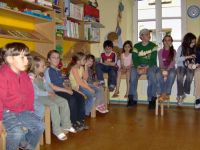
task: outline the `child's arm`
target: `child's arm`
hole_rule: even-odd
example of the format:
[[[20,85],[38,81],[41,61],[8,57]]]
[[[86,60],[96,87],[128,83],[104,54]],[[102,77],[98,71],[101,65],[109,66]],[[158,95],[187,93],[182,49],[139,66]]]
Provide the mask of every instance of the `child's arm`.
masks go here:
[[[78,70],[74,68],[71,69],[71,70],[74,77],[78,85],[83,87],[87,89],[91,92],[94,93],[94,90],[89,87],[88,84],[81,79],[78,73]]]
[[[88,74],[88,67],[86,63],[85,65],[84,69],[85,67],[83,74],[83,78],[86,82],[87,80],[89,75]]]
[[[72,90],[60,87],[57,86],[51,83],[49,83],[49,85],[54,91],[59,92],[65,92],[71,95],[73,94],[73,91]]]
[[[48,92],[41,89],[33,82],[33,84],[35,95],[40,96],[48,96]]]

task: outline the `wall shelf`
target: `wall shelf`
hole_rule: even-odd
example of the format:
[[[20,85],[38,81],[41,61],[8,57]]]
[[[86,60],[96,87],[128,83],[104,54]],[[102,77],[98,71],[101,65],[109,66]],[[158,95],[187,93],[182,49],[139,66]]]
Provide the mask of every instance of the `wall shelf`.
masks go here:
[[[0,7],[0,15],[5,16],[11,17],[13,18],[17,18],[18,20],[22,20],[35,23],[38,23],[51,22],[51,20],[35,16],[27,14],[26,14],[22,12],[17,11],[6,8],[4,8]]]
[[[99,43],[99,41],[94,41],[81,39],[69,37],[63,37],[64,40],[71,41],[81,42],[94,43]],[[60,40],[60,39],[59,38],[59,40]]]

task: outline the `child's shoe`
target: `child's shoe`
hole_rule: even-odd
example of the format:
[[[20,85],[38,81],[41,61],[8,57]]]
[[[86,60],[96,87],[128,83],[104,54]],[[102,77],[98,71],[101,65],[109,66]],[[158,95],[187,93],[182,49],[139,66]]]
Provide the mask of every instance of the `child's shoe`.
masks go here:
[[[57,135],[57,138],[62,141],[67,140],[67,136],[63,133],[59,133],[61,134]]]
[[[195,109],[199,109],[200,107],[200,99],[196,99],[195,104]]]
[[[76,132],[75,128],[71,127],[63,130],[68,131],[72,133],[76,133]]]
[[[105,113],[106,113],[104,105],[100,105],[96,107],[96,110],[99,112],[104,114]]]
[[[114,91],[115,87],[114,85],[110,85],[109,87],[109,91],[112,92]]]

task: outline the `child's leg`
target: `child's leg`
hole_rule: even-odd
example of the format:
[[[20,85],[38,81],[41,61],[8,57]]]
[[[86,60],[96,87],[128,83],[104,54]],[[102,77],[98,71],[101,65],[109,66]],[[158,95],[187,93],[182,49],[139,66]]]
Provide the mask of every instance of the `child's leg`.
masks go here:
[[[194,70],[192,69],[188,69],[187,67],[186,72],[186,78],[184,84],[184,91],[186,94],[190,94],[191,85],[194,75]]]
[[[117,72],[114,68],[114,67],[109,66],[108,77],[108,82],[109,90],[112,91],[113,91],[116,85],[117,76]]]
[[[63,129],[67,129],[71,128],[72,124],[71,125],[70,115],[70,111],[68,103],[66,100],[58,96],[55,96],[54,100],[55,98],[55,101],[54,102],[59,106],[60,110],[60,116],[61,122],[60,122]]]
[[[78,118],[78,114],[77,101],[75,94],[74,96],[74,92],[73,90],[73,95],[67,94],[69,93],[61,92],[56,92],[57,95],[67,100],[68,102],[69,107],[70,109],[70,117],[72,124],[75,124]]]
[[[126,80],[127,88],[126,92],[125,97],[128,97],[129,89],[130,75],[130,70],[126,71]]]
[[[94,94],[93,94],[88,90],[80,86],[79,89],[80,91],[84,93],[87,97],[87,100],[85,102],[85,113],[88,117],[90,113],[94,102],[94,98],[95,98]]]
[[[51,119],[53,131],[53,134],[57,136],[61,133],[63,132],[60,126],[61,122],[61,116],[60,118],[59,108],[56,102],[58,100],[55,98],[59,96],[52,97],[42,96],[39,97],[40,102],[49,107],[50,109]]]
[[[186,73],[186,71],[184,67],[178,67],[177,70],[177,96],[179,97],[184,95],[184,90],[183,83],[184,77]]]
[[[94,86],[93,84],[89,84],[89,85],[95,92],[96,101],[95,99],[97,107],[99,105],[105,104],[104,103],[103,89],[100,87]]]
[[[107,66],[103,64],[99,63],[97,63],[96,68],[97,79],[98,79],[100,83],[104,83],[104,80],[103,73],[106,72],[107,68]]]
[[[44,126],[43,121],[39,120],[37,116],[34,113],[28,111],[20,113],[18,117],[20,122],[22,123],[23,127],[25,127],[27,130],[27,134],[26,132],[25,138],[28,143],[28,146],[24,149],[35,149],[35,148],[37,145],[41,137],[41,134],[42,136],[44,130]]]
[[[200,68],[198,68],[195,70],[194,81],[194,97],[195,95],[196,99],[199,99],[200,97],[200,81],[199,83],[200,79]]]
[[[6,110],[5,112],[4,110],[3,119],[3,123],[7,133],[6,142],[6,150],[14,150],[18,149],[19,146],[22,141],[23,138],[24,140],[25,134],[26,132],[23,130],[22,125],[18,119],[17,117],[17,113],[9,112],[11,111]]]
[[[119,92],[120,83],[121,79],[121,70],[119,69],[117,73],[117,83],[115,93],[118,94]]]
[[[44,104],[41,103],[40,100],[34,100],[34,112],[42,121],[44,117],[44,113],[45,109]]]
[[[165,88],[166,94],[170,95],[171,94],[171,90],[175,80],[176,75],[176,71],[175,68],[173,68],[168,71],[168,75],[167,79],[165,83],[166,87]]]

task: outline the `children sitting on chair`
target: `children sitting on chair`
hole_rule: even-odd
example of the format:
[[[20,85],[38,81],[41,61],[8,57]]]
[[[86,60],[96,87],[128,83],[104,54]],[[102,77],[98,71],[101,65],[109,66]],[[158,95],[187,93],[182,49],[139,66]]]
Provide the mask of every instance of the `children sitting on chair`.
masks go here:
[[[68,87],[64,86],[64,84],[65,78],[63,77],[61,72],[57,67],[60,61],[60,55],[56,50],[52,50],[48,52],[47,57],[49,64],[50,62],[50,67],[46,69],[45,73],[45,77],[46,81],[50,87],[54,90],[55,94],[67,100],[69,105],[70,111],[70,117],[73,127],[78,131],[80,131],[84,129],[88,129],[88,126],[85,125],[85,105],[84,96],[76,91],[71,89],[71,87]]]
[[[87,83],[86,81],[88,76],[87,67],[85,67],[85,70],[83,66],[84,66],[86,62],[86,57],[84,53],[80,52],[78,52],[72,56],[72,58],[71,62],[68,67],[70,69],[68,69],[70,73],[69,78],[71,83],[72,89],[81,93],[86,96],[85,105],[85,112],[86,116],[89,116],[93,105],[95,100],[96,100],[95,94],[95,90],[90,87]]]
[[[195,54],[196,36],[192,33],[187,33],[184,37],[182,43],[179,47],[177,51],[176,59],[177,67],[177,103],[178,105],[182,105],[183,101],[186,96],[185,94],[190,94],[190,89],[194,74],[195,66],[195,60],[196,56]],[[186,77],[185,79],[184,81],[184,77]]]
[[[195,108],[198,109],[200,108],[200,81],[199,83],[200,79],[200,37],[199,35],[196,47],[196,68],[194,76],[194,95],[196,99],[195,102]]]
[[[103,47],[105,51],[106,52],[101,53],[101,56],[100,63],[97,63],[96,67],[97,79],[99,80],[100,84],[105,85],[103,74],[104,73],[108,73],[108,86],[110,91],[114,91],[116,85],[117,73],[118,68],[117,65],[117,58],[116,53],[113,52],[113,45],[112,41],[108,40],[104,41]]]
[[[160,102],[165,100],[169,100],[169,96],[171,95],[171,90],[176,76],[175,61],[176,52],[172,44],[173,40],[171,36],[170,35],[166,35],[163,39],[162,41],[164,46],[158,53],[159,64],[159,68],[156,74],[157,82],[158,86],[157,90],[157,94],[159,95],[158,99]]]
[[[33,57],[29,74],[33,82],[34,87],[35,99],[35,100],[39,100],[42,104],[49,107],[50,109],[52,125],[54,135],[56,135],[59,140],[65,140],[68,138],[67,137],[64,132],[64,131],[68,131],[74,133],[76,132],[74,128],[72,127],[70,117],[70,112],[68,104],[68,102],[64,99],[56,95],[55,94],[53,91],[47,91],[47,90],[44,78],[44,72],[46,68],[45,61],[41,58],[36,56],[34,57]]]
[[[89,54],[86,56],[85,71],[88,71],[87,80],[88,85],[93,89],[94,89],[96,98],[96,110],[101,113],[106,113],[109,111],[106,108],[106,104],[104,104],[108,102],[105,102],[104,92],[104,88],[101,86],[97,80],[95,70],[95,59],[94,55]]]
[[[32,84],[30,79],[27,73],[25,72],[28,66],[28,61],[27,56],[29,52],[29,48],[25,44],[16,42],[7,44],[1,51],[1,56],[2,60],[0,62],[4,62],[0,69],[0,134],[1,134],[4,126],[6,130],[7,134],[6,141],[6,150],[15,150],[19,148],[34,150],[36,147],[44,130],[43,121],[39,117],[35,115],[34,110],[34,92]]]
[[[124,98],[128,98],[129,88],[130,73],[132,65],[132,51],[133,47],[132,46],[132,42],[130,41],[125,41],[123,45],[123,48],[120,61],[117,77],[117,84],[115,92],[113,96],[114,97],[118,97],[120,84],[121,79],[121,75],[122,73],[126,74],[126,78],[127,88],[126,93],[124,97]]]
[[[132,55],[133,66],[131,70],[130,85],[129,93],[128,98],[128,106],[133,106],[137,104],[137,98],[138,100],[137,93],[137,86],[139,77],[143,74],[146,74],[147,76],[148,84],[147,91],[147,95],[149,103],[149,109],[153,109],[155,108],[156,92],[156,80],[155,75],[156,77],[157,63],[157,45],[154,43],[150,41],[150,31],[147,29],[142,29],[139,34],[140,38],[142,41],[138,43],[135,44],[134,47]]]

